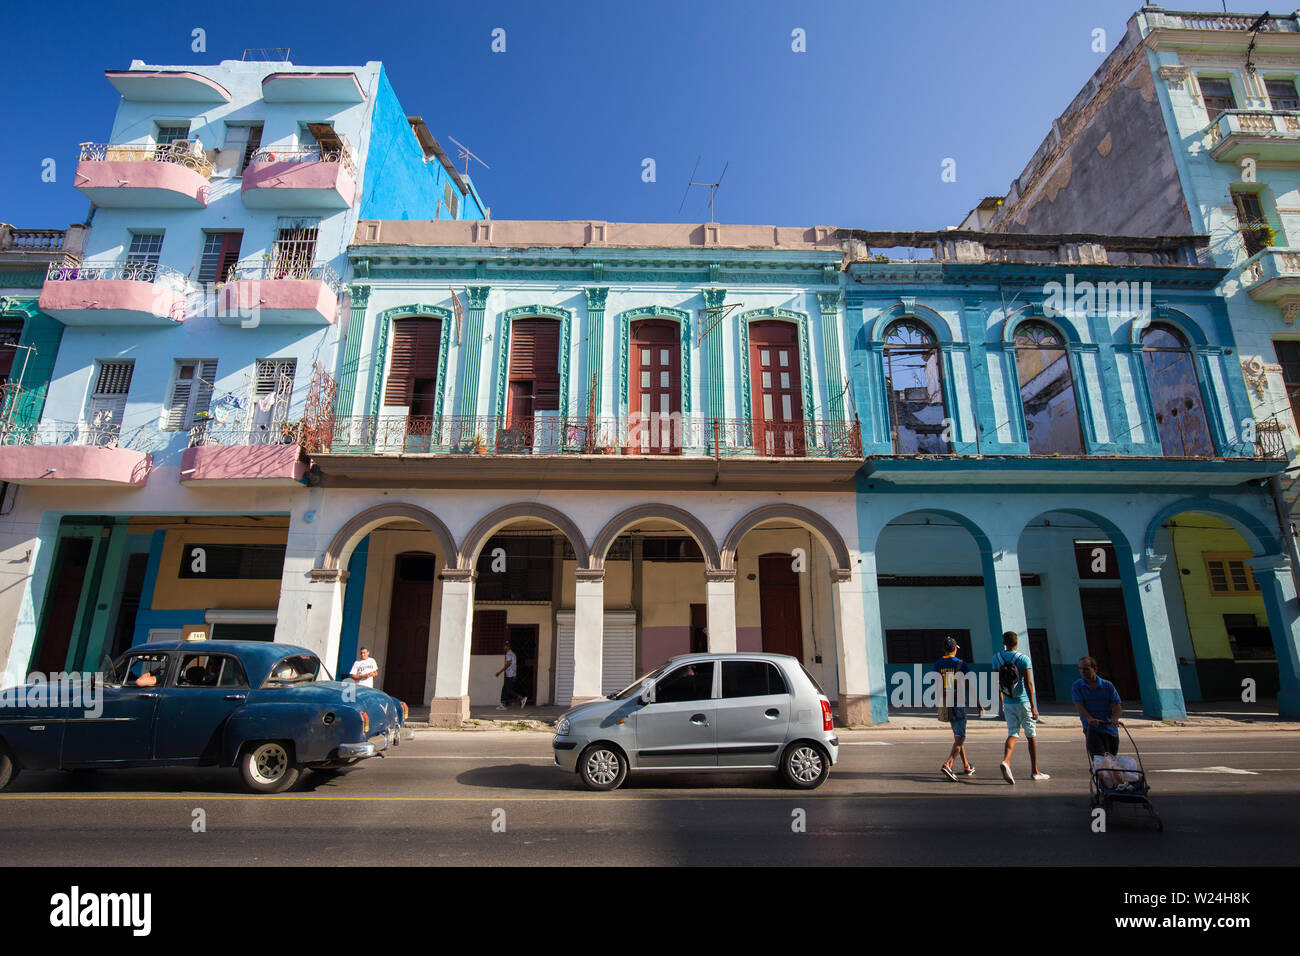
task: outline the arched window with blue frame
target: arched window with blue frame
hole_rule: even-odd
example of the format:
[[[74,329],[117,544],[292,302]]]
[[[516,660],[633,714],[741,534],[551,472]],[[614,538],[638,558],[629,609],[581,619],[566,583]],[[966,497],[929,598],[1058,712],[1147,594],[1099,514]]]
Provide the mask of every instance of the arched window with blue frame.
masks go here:
[[[1085,453],[1074,385],[1066,345],[1058,331],[1045,322],[1031,320],[1018,325],[1015,335],[1015,349],[1017,373],[1029,451],[1030,455],[1063,455],[1080,456]]]
[[[1149,326],[1141,333],[1142,351],[1149,392],[1163,454],[1170,457],[1213,457],[1215,451],[1202,399],[1200,384],[1191,350],[1184,336],[1170,324],[1157,323]]]
[[[883,355],[893,454],[951,454],[950,430],[943,389],[941,352],[931,331],[913,319],[905,318],[891,324],[883,336]]]

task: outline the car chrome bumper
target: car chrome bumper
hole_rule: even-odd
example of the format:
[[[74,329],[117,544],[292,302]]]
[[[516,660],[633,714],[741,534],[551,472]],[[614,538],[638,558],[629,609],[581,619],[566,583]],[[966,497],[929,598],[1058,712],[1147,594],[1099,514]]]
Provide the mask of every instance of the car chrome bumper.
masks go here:
[[[338,759],[358,759],[375,756],[388,748],[390,739],[387,733],[372,736],[366,743],[342,744],[338,749]]]

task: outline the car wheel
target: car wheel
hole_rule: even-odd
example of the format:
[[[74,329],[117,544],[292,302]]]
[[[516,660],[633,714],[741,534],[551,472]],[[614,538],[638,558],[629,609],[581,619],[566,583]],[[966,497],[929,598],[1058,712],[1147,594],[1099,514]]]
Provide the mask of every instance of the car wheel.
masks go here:
[[[800,789],[815,789],[824,782],[830,772],[830,760],[822,749],[808,742],[797,742],[788,748],[783,756],[781,767],[783,777],[790,786]]]
[[[618,749],[606,744],[593,744],[584,750],[579,758],[578,765],[579,774],[585,786],[593,790],[603,791],[616,789],[621,785],[626,777],[628,767],[626,758]]]
[[[252,791],[258,793],[278,793],[288,789],[296,782],[301,770],[293,763],[288,745],[273,741],[248,745],[241,754],[239,768],[245,784]]]
[[[15,761],[4,747],[0,744],[0,791],[5,790],[19,774],[19,768]]]

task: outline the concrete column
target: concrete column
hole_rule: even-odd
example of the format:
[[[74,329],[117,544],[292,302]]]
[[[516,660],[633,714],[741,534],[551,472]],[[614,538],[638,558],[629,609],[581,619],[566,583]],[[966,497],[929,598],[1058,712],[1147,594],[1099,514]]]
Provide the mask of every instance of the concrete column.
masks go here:
[[[468,689],[473,613],[473,596],[476,573],[473,569],[447,568],[441,572],[442,590],[434,695],[430,703],[429,723],[433,726],[456,726],[470,718]]]
[[[304,647],[314,652],[332,673],[337,668],[342,622],[343,598],[348,572],[341,569],[320,570],[314,568],[315,554],[296,554],[286,553],[278,608],[275,641]]]
[[[1177,720],[1186,718],[1186,710],[1178,670],[1177,656],[1166,606],[1161,572],[1166,556],[1149,553],[1135,563],[1136,583],[1124,582],[1124,593],[1144,715],[1153,719]]]
[[[735,570],[727,571],[706,571],[707,617],[707,628],[708,648],[710,652],[735,652],[737,648],[735,601]]]
[[[1296,588],[1289,561],[1284,554],[1255,557],[1246,561],[1260,587],[1267,611],[1278,663],[1280,687],[1278,697],[1279,716],[1295,719],[1300,716],[1300,609],[1298,605]]]
[[[984,559],[985,571],[985,588],[992,648],[987,655],[991,664],[992,654],[1003,649],[1002,634],[1007,631],[1015,631],[1019,639],[1018,650],[1029,656],[1026,613],[1024,607],[1019,561],[1014,542],[1010,543],[993,541],[991,555]],[[978,650],[972,649],[978,656]]]
[[[574,675],[571,705],[575,705],[602,698],[603,654],[603,611],[604,570],[577,569],[576,573],[575,592]]]
[[[888,711],[883,642],[878,596],[875,588],[873,555],[868,586],[866,573],[860,572],[852,577],[839,577],[832,571],[832,581],[839,612],[840,632],[837,636],[837,664],[839,689],[838,712],[840,721],[845,725],[872,724],[888,721]]]

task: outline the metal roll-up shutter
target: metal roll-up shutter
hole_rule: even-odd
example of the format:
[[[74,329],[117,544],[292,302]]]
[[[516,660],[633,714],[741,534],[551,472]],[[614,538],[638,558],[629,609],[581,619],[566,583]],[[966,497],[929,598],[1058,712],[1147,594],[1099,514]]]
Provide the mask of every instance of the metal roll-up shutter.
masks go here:
[[[575,612],[571,610],[560,610],[556,614],[557,630],[557,641],[554,704],[567,707],[572,699],[574,668]]]
[[[605,611],[602,656],[602,693],[608,695],[623,689],[635,681],[635,645],[636,611]],[[557,660],[555,676],[555,704],[567,706],[573,695],[574,666],[575,612],[571,610],[557,611]]]

